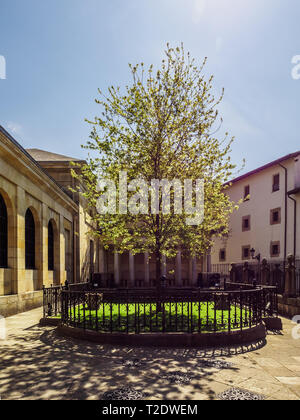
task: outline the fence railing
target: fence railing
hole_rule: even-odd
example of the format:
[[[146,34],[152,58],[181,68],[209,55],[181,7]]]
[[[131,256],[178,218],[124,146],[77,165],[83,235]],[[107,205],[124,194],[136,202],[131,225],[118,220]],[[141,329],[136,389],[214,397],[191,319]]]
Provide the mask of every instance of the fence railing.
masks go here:
[[[283,261],[273,261],[268,263],[268,267],[267,282],[269,285],[277,287],[278,293],[283,294],[285,293],[286,277],[286,268]],[[263,280],[263,267],[262,263],[253,262],[248,263],[247,282],[250,283],[261,284]],[[245,275],[245,264],[235,264],[235,271],[234,278],[237,283],[242,283]],[[295,297],[300,296],[300,260],[296,260],[295,264],[296,268],[295,275],[296,273],[296,292]]]
[[[208,291],[192,290],[188,293],[177,293],[168,291],[159,295],[153,292],[145,293],[139,293],[131,291],[118,291],[118,293],[110,291],[96,292],[62,290],[61,294],[62,304],[62,324],[73,327],[107,333],[158,333],[173,332],[186,333],[229,332],[237,330],[244,330],[259,325],[264,317],[276,316],[277,310],[276,289],[252,288],[252,290]]]
[[[61,314],[62,291],[65,290],[79,291],[90,290],[92,285],[89,283],[82,283],[70,284],[67,282],[63,285],[52,286],[47,288],[43,286],[43,314],[44,318],[53,317],[59,317]]]

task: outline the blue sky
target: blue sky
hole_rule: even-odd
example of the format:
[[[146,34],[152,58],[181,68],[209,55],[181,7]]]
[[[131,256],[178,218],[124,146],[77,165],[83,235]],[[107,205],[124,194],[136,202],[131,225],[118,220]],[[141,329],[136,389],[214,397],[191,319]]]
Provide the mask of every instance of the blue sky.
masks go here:
[[[128,63],[142,62],[149,64],[159,65],[167,42],[174,46],[184,42],[185,47],[200,63],[204,57],[208,57],[208,71],[215,75],[216,94],[225,88],[225,98],[220,111],[224,119],[224,128],[237,138],[233,150],[233,160],[238,164],[246,157],[246,171],[299,149],[299,134],[300,80],[292,80],[292,56],[300,55],[300,0],[88,0],[0,0],[0,54],[6,58],[6,80],[0,80],[0,123],[25,147],[35,147],[73,156],[84,158],[87,152],[80,147],[88,138],[90,127],[83,121],[100,113],[100,107],[94,103],[98,88],[104,90],[110,85],[125,85],[129,80]]]

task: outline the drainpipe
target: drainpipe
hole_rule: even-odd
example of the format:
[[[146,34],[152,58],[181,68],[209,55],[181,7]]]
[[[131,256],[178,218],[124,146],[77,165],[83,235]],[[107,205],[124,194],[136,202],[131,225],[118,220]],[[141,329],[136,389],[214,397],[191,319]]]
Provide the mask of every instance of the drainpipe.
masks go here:
[[[288,193],[288,196],[291,201],[293,201],[294,205],[294,255],[296,259],[297,247],[297,201],[293,198],[291,197],[292,193]]]
[[[284,169],[285,173],[285,224],[284,243],[284,272],[286,268],[287,252],[287,236],[288,216],[288,172],[287,168],[282,165],[283,164],[279,164],[280,167]]]

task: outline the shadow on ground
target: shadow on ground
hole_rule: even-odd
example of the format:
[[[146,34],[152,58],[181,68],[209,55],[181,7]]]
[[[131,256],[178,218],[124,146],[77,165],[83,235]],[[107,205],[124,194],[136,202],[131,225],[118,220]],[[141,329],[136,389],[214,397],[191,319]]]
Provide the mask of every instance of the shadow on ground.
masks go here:
[[[54,328],[43,328],[36,326],[27,329],[23,336],[10,336],[9,340],[0,349],[0,394],[3,399],[69,399],[74,400],[101,399],[105,392],[114,390],[119,388],[130,387],[147,395],[147,399],[163,399],[170,400],[183,399],[187,400],[200,399],[215,399],[217,391],[223,392],[224,386],[217,387],[212,375],[221,370],[236,372],[240,369],[231,363],[230,357],[261,349],[266,343],[262,341],[248,346],[214,349],[169,349],[116,347],[99,345],[58,336]]]

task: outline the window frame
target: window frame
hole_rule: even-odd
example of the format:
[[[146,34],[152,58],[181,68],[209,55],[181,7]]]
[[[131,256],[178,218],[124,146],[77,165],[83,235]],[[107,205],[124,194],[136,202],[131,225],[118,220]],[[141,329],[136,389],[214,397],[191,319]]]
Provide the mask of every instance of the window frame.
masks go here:
[[[54,249],[54,231],[53,222],[50,220],[48,224],[48,271],[54,271],[55,264]]]
[[[4,199],[2,195],[0,193],[0,268],[8,268],[8,213],[6,204]]]
[[[270,210],[270,225],[272,226],[276,225],[280,225],[281,223],[282,218],[281,215],[281,207],[273,209]],[[278,221],[274,221],[274,214],[277,213],[278,213]]]
[[[36,230],[36,226],[33,214],[31,210],[27,209],[25,216],[25,269],[28,270],[35,270],[36,268],[36,240],[35,236]]]
[[[250,201],[250,192],[251,194],[250,184],[246,185],[244,187],[244,202]],[[245,192],[248,190],[248,193]]]
[[[227,257],[226,248],[223,248],[219,250],[219,262],[226,262]],[[224,253],[224,258],[222,258],[222,253]]]
[[[270,254],[271,258],[279,258],[281,253],[281,242],[279,241],[272,241],[270,245]],[[278,248],[278,253],[274,253],[273,250],[276,245]]]
[[[280,173],[276,173],[278,174],[273,175],[273,179],[272,190],[273,193],[280,191]],[[278,177],[278,183],[275,183],[275,178]]]
[[[251,256],[251,252],[250,254],[251,249],[251,245],[246,245],[248,246],[242,246],[242,259],[243,261],[247,261],[250,260]],[[247,248],[249,253],[247,258],[246,256],[245,258],[244,252]]]
[[[246,232],[251,231],[251,215],[246,215],[248,216],[244,216],[242,219],[242,232]],[[245,228],[244,223],[247,219],[249,223],[248,227],[246,227]]]

